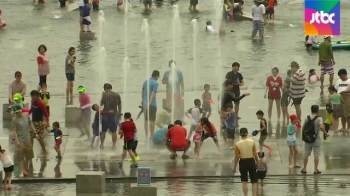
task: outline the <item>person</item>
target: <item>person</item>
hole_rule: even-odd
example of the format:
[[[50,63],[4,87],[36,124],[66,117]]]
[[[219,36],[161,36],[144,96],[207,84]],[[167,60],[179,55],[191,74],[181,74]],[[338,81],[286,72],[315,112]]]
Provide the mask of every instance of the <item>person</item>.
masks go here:
[[[290,100],[289,93],[290,95],[290,82],[285,81],[283,86],[282,93],[281,104],[283,117],[283,121],[284,123],[287,118],[287,124],[289,124],[289,120],[288,107]]]
[[[204,91],[202,95],[202,108],[205,112],[205,117],[209,118],[211,114],[212,111],[211,106],[211,105],[213,102],[211,94],[209,91],[210,91],[210,86],[209,84],[205,84],[204,87]]]
[[[287,70],[287,75],[284,80],[284,82],[289,82],[290,84],[292,75],[292,70],[290,69]]]
[[[153,144],[158,145],[164,145],[166,143],[165,140],[168,130],[174,126],[173,124],[170,124],[166,127],[165,127],[158,129],[155,133],[153,137]]]
[[[92,32],[90,31],[91,19],[90,15],[91,9],[89,4],[89,0],[84,0],[84,6],[82,8],[82,19],[83,31],[81,32],[85,32],[85,30],[84,26],[86,26],[87,30],[86,32]]]
[[[11,190],[12,188],[11,184],[13,171],[14,171],[14,165],[12,160],[5,150],[0,146],[0,160],[2,164],[5,175],[3,182],[4,182],[4,188],[8,190]]]
[[[324,124],[325,129],[327,133],[329,132],[330,128],[333,123],[333,119],[332,112],[333,112],[332,105],[329,103],[327,103],[326,106],[326,118]],[[323,141],[325,142],[329,142],[327,135],[324,134]],[[334,129],[334,133],[339,133],[338,129]]]
[[[260,186],[263,187],[264,185],[264,179],[265,179],[268,168],[267,167],[267,163],[264,158],[265,157],[265,153],[263,151],[259,151],[261,152],[258,152],[258,159],[259,157],[257,164],[257,171],[256,173],[258,181],[260,181]]]
[[[187,131],[183,126],[182,128],[182,122],[181,120],[177,120],[174,122],[174,126],[169,129],[165,138],[166,138],[166,146],[167,148],[171,153],[170,159],[175,159],[177,156],[177,151],[183,151],[182,159],[187,159],[190,157],[187,155],[187,151],[189,150],[191,142],[190,141],[186,139]]]
[[[305,81],[306,79],[304,71],[302,70],[297,62],[293,61],[290,64],[292,72],[292,76],[290,79],[291,84],[290,89],[290,96],[293,101],[294,106],[296,111],[296,115],[297,115],[299,121],[301,121],[301,108],[300,106],[305,95],[306,90],[305,89]]]
[[[196,129],[198,123],[203,116],[205,112],[201,107],[201,101],[199,99],[195,99],[194,102],[194,107],[190,108],[185,114],[186,117],[191,121],[191,125],[189,134],[187,136],[188,141],[192,135],[192,134]]]
[[[265,118],[264,119],[264,115],[263,111],[260,110],[256,112],[257,119],[261,120],[260,121],[260,129],[256,131],[260,132],[259,144],[259,148],[261,152],[262,151],[264,146],[265,147],[268,149],[270,155],[272,152],[272,147],[268,146],[265,144],[265,140],[266,140],[268,135],[267,128],[267,122]]]
[[[43,102],[45,105],[48,115],[50,116],[50,105],[49,107],[50,94],[47,90],[47,85],[44,83],[42,83],[42,87],[40,93],[40,97]]]
[[[230,18],[230,11],[232,7],[232,6],[229,2],[228,0],[224,0],[223,7],[223,21],[227,22]]]
[[[324,89],[323,83],[324,85],[324,75],[327,74],[329,75],[329,82],[331,87],[333,85],[334,69],[335,62],[332,50],[331,36],[324,36],[324,42],[322,42],[319,46],[319,60],[318,65],[321,66],[321,75],[320,79],[321,83],[320,89],[321,87],[321,92],[323,92],[323,87]]]
[[[93,134],[92,135],[91,146],[89,147],[93,148],[94,146],[94,145],[96,138],[98,138],[97,141],[99,140],[100,132],[100,117],[101,113],[100,112],[99,105],[97,104],[93,104],[91,108],[92,108],[93,111],[95,111],[94,119],[92,125]]]
[[[34,155],[32,147],[32,142],[30,134],[39,139],[40,135],[36,133],[33,123],[30,119],[28,114],[26,113],[22,113],[22,109],[21,105],[17,104],[16,107],[13,107],[13,112],[15,115],[12,120],[11,124],[14,141],[16,145],[15,154],[16,155],[16,159],[19,161],[20,173],[19,175],[21,178],[28,175],[27,167],[28,168],[29,167],[29,163],[34,157]]]
[[[312,50],[312,46],[317,42],[315,42],[316,36],[307,35],[305,38],[305,46],[307,51],[311,51]]]
[[[150,79],[145,80],[143,83],[141,97],[142,95],[142,105],[143,107],[145,120],[144,125],[145,133],[146,131],[146,135],[147,141],[149,136],[149,131],[150,133],[150,137],[152,138],[154,133],[155,125],[157,110],[157,101],[156,96],[158,89],[158,83],[157,81],[160,75],[159,71],[158,70],[154,70]],[[172,107],[168,107],[166,108],[170,108]]]
[[[217,131],[213,123],[210,122],[208,118],[204,117],[203,116],[200,120],[200,123],[203,129],[203,132],[201,140],[202,141],[201,143],[202,145],[204,141],[209,138],[212,138],[217,147],[219,155],[221,152],[219,142],[217,136]],[[201,146],[200,147],[201,149]]]
[[[225,132],[227,135],[228,145],[229,149],[233,149],[234,147],[235,132],[236,128],[235,119],[235,112],[234,112],[232,103],[229,104],[227,104],[225,108],[226,108],[226,113],[228,113],[228,114],[224,122],[225,127],[224,125]]]
[[[241,0],[237,3],[233,3],[232,10],[233,14],[238,14],[242,15],[244,14],[243,12],[244,0]]]
[[[23,107],[24,107],[24,103],[23,98],[21,95],[22,94],[17,93],[13,95],[13,104],[12,102],[10,106],[9,104],[9,107],[5,110],[9,113],[13,112],[12,111],[12,107],[17,104],[19,104]]]
[[[213,26],[212,27],[212,22],[211,21],[207,21],[206,24],[206,32],[213,33],[215,32],[215,30]]]
[[[84,27],[82,22],[83,20],[83,8],[85,5],[84,0],[79,0],[79,9],[80,21],[79,19],[80,27],[80,32],[84,32]]]
[[[248,196],[248,175],[249,173],[249,177],[252,184],[252,195],[255,196],[257,195],[257,183],[258,179],[257,178],[256,167],[258,159],[257,155],[256,151],[257,152],[254,140],[248,138],[248,132],[247,128],[241,128],[239,132],[240,132],[241,140],[235,144],[235,155],[234,162],[233,173],[237,173],[237,166],[239,162],[239,171],[241,175],[240,176],[242,184],[242,188],[244,195],[244,196]]]
[[[161,111],[157,111],[156,116],[155,125],[159,128],[163,128],[164,126],[168,126],[168,125],[171,121],[171,109],[167,108],[163,109],[159,110]]]
[[[277,0],[268,0],[268,3],[266,11],[267,18],[268,18],[274,22],[275,20],[275,12],[274,7],[277,6]]]
[[[60,4],[61,9],[62,8],[66,6],[66,1],[68,0],[59,0]]]
[[[309,84],[314,84],[320,80],[320,77],[316,75],[316,73],[315,69],[310,69],[309,71],[309,75],[308,80]]]
[[[342,129],[339,131],[342,131],[350,133],[350,89],[349,87],[350,83],[350,79],[348,78],[346,69],[341,69],[338,71],[338,75],[340,79],[335,83],[335,87],[337,91],[337,93],[340,93],[343,99],[342,105],[343,111],[341,119]],[[346,126],[347,124],[347,128]]]
[[[192,139],[193,139],[194,145],[195,143],[194,151],[197,157],[197,159],[202,159],[200,155],[200,150],[202,143],[202,135],[204,130],[200,122],[198,122],[195,128],[195,133]]]
[[[239,98],[240,96],[240,86],[243,86],[244,84],[243,76],[240,72],[239,74],[240,65],[238,62],[234,62],[232,65],[232,71],[228,72],[225,77],[226,80],[228,80],[232,81],[233,85],[230,90],[234,95],[235,98]],[[239,119],[240,119],[239,114],[239,104],[240,99],[233,102],[236,104],[234,109],[236,113],[236,118]],[[221,103],[222,106],[226,105],[228,103]],[[249,94],[250,93],[246,93],[245,96],[248,96]]]
[[[93,8],[94,11],[98,11],[99,9],[99,0],[92,0],[92,4]]]
[[[45,146],[45,144],[43,134],[45,130],[46,127],[50,127],[49,118],[49,116],[44,103],[40,98],[40,92],[35,90],[32,90],[30,94],[31,96],[32,101],[31,102],[31,106],[29,111],[29,115],[32,115],[32,123],[36,131],[32,133],[32,138],[36,138],[38,141],[42,149],[42,155],[46,155],[47,153]],[[45,118],[45,123],[44,120],[44,116]],[[32,144],[33,146],[33,141]]]
[[[123,4],[123,0],[118,0],[117,3],[117,8],[119,8],[119,6]]]
[[[300,124],[298,122],[297,116],[294,114],[293,114],[289,116],[290,120],[290,122],[287,126],[287,145],[289,149],[289,169],[297,168],[301,168],[300,167],[297,163],[298,150],[297,146],[297,142],[296,133],[298,129]],[[293,162],[294,164],[291,163]]]
[[[138,166],[135,155],[133,151],[133,150],[135,143],[135,134],[137,131],[137,130],[136,126],[131,117],[131,113],[127,112],[124,115],[124,122],[121,123],[119,130],[120,138],[124,138],[124,142],[123,151],[121,158],[121,162],[119,162],[117,166],[122,167],[124,159],[126,158],[126,154],[127,152],[132,160],[132,163],[130,167],[131,168],[137,168]]]
[[[54,122],[52,125],[52,129],[53,128],[50,132],[54,134],[54,138],[55,144],[54,148],[57,154],[56,158],[59,162],[62,158],[62,155],[60,150],[60,146],[62,142],[62,139],[63,135],[58,122]]]
[[[255,3],[252,7],[253,25],[252,35],[252,39],[254,39],[255,38],[257,33],[259,32],[259,37],[262,41],[264,38],[264,25],[265,25],[264,21],[266,20],[265,9],[265,5],[263,4],[263,0],[257,0],[253,2]]]
[[[107,130],[109,130],[112,134],[112,148],[115,149],[116,147],[117,136],[116,132],[119,124],[119,119],[122,114],[122,101],[120,96],[119,93],[113,92],[112,89],[112,85],[108,83],[104,83],[104,92],[102,93],[102,97],[100,102],[100,106],[103,106],[102,117],[102,131],[100,136],[101,142],[100,148],[103,149],[104,147],[104,142]]]
[[[281,89],[283,85],[283,80],[279,75],[278,77],[279,70],[277,67],[273,67],[271,71],[272,75],[267,78],[266,81],[266,90],[264,96],[264,98],[268,98],[268,118],[270,122],[271,120],[273,103],[275,100],[277,111],[277,117],[279,121],[281,114]]]
[[[48,48],[44,45],[40,45],[38,48],[39,55],[37,57],[38,70],[39,80],[38,89],[36,90],[40,91],[42,82],[47,84],[47,77],[50,73],[50,65],[48,56],[46,55],[47,49]]]
[[[24,97],[26,93],[26,84],[22,79],[22,73],[20,71],[16,71],[14,75],[15,79],[9,84],[8,92],[9,104],[13,104],[14,102],[13,98],[16,93],[19,93],[22,97],[22,98],[24,102]]]
[[[138,145],[137,131],[136,133],[135,131],[134,136],[134,142],[132,146],[132,150],[135,156],[135,160],[138,161],[140,160],[140,156],[138,154],[136,150]],[[132,159],[130,159],[127,161],[132,162]]]
[[[145,6],[145,11],[152,11],[152,0],[143,0],[144,8]],[[141,2],[142,0],[139,1]]]
[[[313,151],[314,157],[314,174],[321,174],[321,171],[318,169],[319,159],[321,148],[320,150],[321,145],[321,141],[319,132],[322,131],[328,138],[329,134],[324,129],[323,121],[322,117],[318,116],[319,109],[319,105],[312,105],[311,108],[311,115],[308,115],[304,122],[303,129],[302,128],[303,133],[304,149],[303,166],[303,170],[302,168],[301,173],[306,174],[307,172],[306,168],[307,168],[308,161],[309,157]]]
[[[183,73],[179,70],[176,67],[176,63],[174,60],[170,60],[168,64],[170,70],[166,71],[163,76],[162,80],[162,84],[166,84],[166,91],[167,107],[172,109],[174,111],[174,115],[173,118],[176,119],[183,119],[183,114],[181,110],[181,102],[182,98],[184,95],[184,82]]]
[[[196,11],[197,10],[196,7],[198,3],[198,0],[190,0],[189,10],[192,11]]]
[[[7,25],[6,24],[4,20],[2,18],[2,11],[0,8],[0,30],[4,29]]]
[[[86,139],[89,141],[91,140],[90,131],[89,126],[90,128],[91,118],[91,108],[92,104],[91,101],[90,96],[86,91],[85,87],[84,86],[80,86],[78,87],[79,99],[79,104],[78,108],[81,109],[81,113],[80,120],[78,126],[79,129],[81,133],[80,137],[82,137],[86,134],[88,138]]]
[[[333,86],[329,86],[328,89],[330,95],[329,96],[329,103],[331,104],[332,108],[333,126],[334,133],[338,131],[339,123],[339,118],[343,116],[342,105],[341,105],[344,101],[341,95],[342,94],[338,94],[336,88]]]
[[[66,92],[66,105],[72,105],[73,103],[73,89],[75,77],[75,63],[76,57],[74,56],[76,51],[74,47],[70,47],[68,51],[68,55],[66,56],[65,63],[65,72],[67,81]]]

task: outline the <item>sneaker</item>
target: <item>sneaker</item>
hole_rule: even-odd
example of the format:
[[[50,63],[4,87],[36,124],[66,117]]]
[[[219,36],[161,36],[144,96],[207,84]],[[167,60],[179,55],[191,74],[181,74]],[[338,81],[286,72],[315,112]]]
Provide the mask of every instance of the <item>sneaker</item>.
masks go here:
[[[131,167],[129,168],[138,168],[138,164],[133,164],[129,166]]]
[[[325,143],[329,143],[330,142],[329,139],[326,139],[322,141]]]
[[[141,159],[139,158],[141,157],[137,156],[135,157],[136,161],[139,161]],[[132,162],[132,159],[128,159],[129,162]]]
[[[122,167],[123,165],[123,163],[122,162],[118,162],[118,167]]]

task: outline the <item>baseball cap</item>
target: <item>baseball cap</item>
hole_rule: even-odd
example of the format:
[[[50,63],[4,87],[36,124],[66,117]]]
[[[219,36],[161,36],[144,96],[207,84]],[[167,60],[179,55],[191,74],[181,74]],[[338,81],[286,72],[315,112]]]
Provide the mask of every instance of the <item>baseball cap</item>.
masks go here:
[[[12,107],[12,111],[13,113],[17,113],[22,112],[23,106],[22,104],[14,104]]]
[[[299,67],[299,65],[296,61],[292,61],[290,64],[291,67]]]
[[[297,120],[297,116],[295,114],[291,114],[293,115],[290,115],[290,120],[292,121]]]
[[[14,75],[14,77],[21,76],[22,76],[22,73],[20,71],[16,71]]]
[[[324,36],[324,39],[330,38],[334,37],[331,35],[328,35]]]
[[[177,120],[173,123],[181,126],[182,126],[182,121],[181,120]]]
[[[241,128],[239,132],[240,132],[240,136],[247,136],[248,135],[248,131],[247,128]]]
[[[79,86],[78,89],[79,94],[80,93],[85,92],[85,87],[83,86]]]
[[[18,101],[22,100],[22,95],[19,93],[17,93],[13,95],[13,100]]]

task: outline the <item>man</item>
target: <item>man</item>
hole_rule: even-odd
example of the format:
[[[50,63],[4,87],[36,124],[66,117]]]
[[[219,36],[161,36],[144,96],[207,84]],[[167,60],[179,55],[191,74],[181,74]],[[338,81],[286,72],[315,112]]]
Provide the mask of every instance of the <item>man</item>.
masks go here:
[[[342,127],[343,128],[339,131],[346,131],[350,132],[350,80],[347,75],[347,71],[345,69],[341,69],[338,71],[338,75],[340,79],[335,83],[335,87],[337,91],[337,93],[340,93],[343,99],[342,105],[343,111],[341,119]],[[346,126],[347,123],[347,128]]]
[[[154,70],[150,79],[144,81],[142,88],[142,95],[141,93],[142,99],[142,104],[144,112],[145,121],[144,122],[144,127],[146,134],[146,138],[147,140],[149,135],[148,134],[150,130],[151,139],[152,138],[153,138],[154,131],[157,111],[157,105],[156,94],[158,90],[158,83],[157,81],[160,75],[159,71],[158,70]]]
[[[38,139],[39,139],[39,135],[35,133],[35,129],[34,126],[27,113],[22,113],[22,107],[20,104],[16,104],[13,108],[13,112],[15,115],[13,119],[12,120],[11,125],[13,133],[13,137],[15,141],[16,145],[16,151],[15,155],[16,155],[19,161],[20,173],[20,177],[24,177],[23,176],[28,174],[29,161],[34,158],[34,154],[33,152],[31,139],[30,132]]]
[[[171,155],[171,159],[175,159],[177,156],[177,151],[183,151],[182,159],[187,159],[190,157],[186,154],[190,146],[190,141],[186,139],[187,131],[183,126],[182,128],[182,121],[180,120],[176,120],[174,123],[174,127],[170,128],[166,136],[166,142],[167,140],[166,146],[168,150],[172,153]]]
[[[184,95],[184,81],[182,72],[176,68],[176,63],[174,60],[170,60],[168,64],[170,69],[170,70],[165,72],[163,76],[162,83],[167,85],[166,86],[166,90],[167,108],[174,109],[174,116],[172,116],[176,119],[183,119],[183,114],[181,108],[181,100]],[[173,105],[174,103],[174,108],[172,107]]]
[[[229,80],[233,82],[233,86],[231,90],[231,91],[234,95],[235,99],[236,98],[240,97],[240,86],[243,86],[244,84],[243,78],[242,74],[238,72],[240,68],[240,64],[238,62],[234,62],[232,65],[232,71],[228,72],[225,77],[226,80]],[[234,109],[236,113],[236,118],[239,119],[240,119],[239,114],[239,100],[235,102],[235,107]],[[228,103],[222,103],[223,105],[221,106],[224,106]]]
[[[223,85],[223,89],[220,95],[219,96],[221,99],[221,107],[220,109],[221,111],[225,111],[224,107],[229,104],[232,104],[232,102],[236,103],[237,102],[244,98],[245,96],[249,96],[250,94],[251,93],[246,93],[238,97],[236,97],[231,93],[232,91],[233,85],[234,85],[232,81],[230,80],[226,80]],[[236,114],[237,116],[237,111]]]
[[[248,138],[248,132],[247,128],[241,128],[240,131],[241,140],[235,144],[235,150],[234,167],[233,172],[236,173],[237,171],[237,166],[239,161],[239,169],[241,176],[242,188],[244,195],[244,196],[248,196],[248,173],[252,184],[252,196],[256,196],[257,194],[257,181],[256,166],[258,161],[257,152],[254,140]]]
[[[324,79],[324,75],[327,74],[329,75],[329,79],[330,85],[331,87],[333,83],[334,72],[334,68],[333,67],[335,64],[334,58],[332,50],[331,37],[333,36],[325,36],[324,38],[324,42],[321,43],[319,47],[319,60],[318,65],[321,66],[321,75],[320,79],[321,83],[321,92],[323,92],[324,85],[323,87]]]
[[[102,93],[102,97],[100,102],[100,106],[104,106],[102,113],[101,112],[102,118],[102,122],[101,143],[100,148],[104,150],[104,143],[107,130],[111,131],[112,137],[112,149],[116,149],[117,134],[116,133],[119,122],[119,118],[122,112],[121,99],[120,95],[117,93],[112,91],[112,85],[108,83],[104,83],[104,92]]]
[[[306,81],[305,73],[300,68],[298,63],[294,61],[290,63],[290,67],[291,65],[292,75],[290,79],[291,84],[290,89],[290,97],[292,98],[298,120],[301,120],[301,108],[300,106],[305,95],[306,90],[305,89],[305,79]]]
[[[78,127],[81,132],[81,136],[80,137],[87,135],[87,141],[91,141],[90,131],[91,121],[91,109],[92,105],[89,94],[87,93],[85,87],[81,86],[79,86],[78,89],[79,96],[79,100],[80,106],[79,104],[78,108],[81,109],[81,117]]]
[[[70,47],[68,51],[68,55],[66,56],[65,63],[65,72],[67,81],[66,94],[66,105],[72,105],[73,103],[73,85],[75,78],[75,65],[74,65],[76,57],[74,55],[76,51],[74,47]]]
[[[81,31],[79,32],[84,32],[84,27],[82,23],[83,19],[83,8],[85,5],[84,0],[79,0],[79,7],[80,21],[80,27]]]
[[[35,130],[35,135],[32,135],[32,137],[37,139],[42,149],[42,155],[46,155],[47,153],[45,146],[44,139],[43,135],[46,128],[50,126],[49,120],[49,116],[44,103],[40,98],[40,94],[38,90],[34,90],[30,93],[32,101],[31,102],[31,106],[29,111],[29,115],[32,115],[32,122],[34,126]],[[44,116],[45,118],[45,123],[44,120]]]
[[[26,93],[26,84],[23,80],[22,82],[22,73],[20,71],[16,71],[14,75],[15,79],[9,85],[8,95],[9,99],[9,104],[13,104],[14,103],[13,96],[14,94],[19,93],[20,93],[24,101],[24,97]]]
[[[303,131],[304,149],[304,154],[303,163],[304,165],[302,171],[301,169],[301,173],[305,174],[307,173],[306,169],[308,163],[309,155],[310,157],[312,150],[314,154],[314,166],[315,166],[314,170],[314,174],[321,174],[321,173],[318,168],[320,152],[321,151],[320,146],[321,148],[321,138],[320,138],[322,134],[318,133],[321,131],[328,137],[329,135],[326,131],[323,124],[323,120],[322,117],[318,116],[317,115],[319,111],[319,106],[317,105],[312,105],[311,108],[311,115],[307,117],[304,123],[303,127]],[[311,131],[307,129],[310,128],[315,132],[311,133],[314,136],[312,137],[316,137],[314,141],[315,142],[309,143],[305,138],[305,131]],[[309,120],[313,122],[313,126],[308,126],[308,125]],[[304,127],[307,126],[309,127]]]
[[[265,5],[263,4],[264,0],[257,0],[253,3],[255,3],[252,7],[253,24],[252,39],[254,39],[255,38],[258,31],[259,31],[259,36],[262,41],[264,37],[264,21],[266,20],[265,9]]]

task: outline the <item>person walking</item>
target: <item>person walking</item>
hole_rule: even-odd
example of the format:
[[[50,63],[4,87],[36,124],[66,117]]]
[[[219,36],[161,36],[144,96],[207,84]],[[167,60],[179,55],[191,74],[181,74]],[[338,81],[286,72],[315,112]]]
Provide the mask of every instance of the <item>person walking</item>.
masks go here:
[[[292,74],[290,80],[291,84],[290,89],[290,96],[292,100],[296,111],[296,115],[297,115],[299,122],[301,119],[301,108],[300,106],[305,95],[306,90],[305,89],[305,83],[306,79],[305,72],[302,70],[297,62],[293,61],[290,65],[291,66]]]
[[[271,71],[272,75],[267,78],[266,81],[266,91],[264,97],[264,98],[268,98],[268,120],[271,121],[272,111],[273,103],[275,100],[277,110],[277,114],[278,120],[280,120],[281,112],[281,95],[282,95],[281,91],[283,84],[283,80],[279,75],[278,77],[279,69],[276,67],[274,67]]]
[[[65,63],[65,73],[67,81],[66,92],[66,105],[72,105],[73,103],[73,89],[75,77],[75,64],[76,57],[74,56],[76,51],[74,47],[70,47],[68,51],[68,55],[66,56]]]
[[[324,36],[324,42],[321,43],[319,47],[319,60],[318,65],[321,66],[321,74],[320,78],[321,84],[320,89],[321,87],[321,92],[323,92],[324,86],[324,75],[327,74],[329,75],[329,86],[332,86],[333,84],[334,70],[333,66],[335,65],[334,56],[333,56],[331,40],[332,36]]]
[[[341,69],[338,71],[338,75],[340,79],[336,82],[335,86],[334,86],[337,91],[337,93],[340,93],[342,97],[343,101],[341,104],[342,110],[341,120],[342,128],[340,131],[348,131],[346,132],[350,133],[350,87],[349,89],[350,84],[350,80],[347,75],[347,70],[345,69]]]
[[[40,45],[38,48],[39,55],[37,57],[38,70],[39,80],[38,89],[36,90],[40,91],[41,87],[42,84],[45,83],[47,84],[47,77],[50,73],[50,68],[49,59],[47,55],[46,56],[47,48],[45,45]]]

